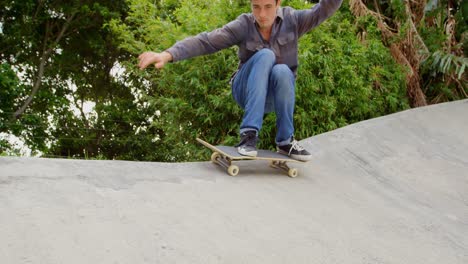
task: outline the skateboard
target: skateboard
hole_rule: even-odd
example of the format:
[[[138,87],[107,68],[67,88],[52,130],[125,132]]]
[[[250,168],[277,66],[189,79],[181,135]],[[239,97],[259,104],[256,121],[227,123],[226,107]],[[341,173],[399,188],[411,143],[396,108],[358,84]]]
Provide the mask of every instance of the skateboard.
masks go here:
[[[290,168],[287,163],[292,162],[302,163],[303,161],[296,160],[284,155],[268,150],[258,150],[258,154],[256,157],[244,156],[237,152],[237,148],[230,146],[219,145],[215,146],[199,138],[196,138],[197,141],[212,151],[211,160],[213,163],[217,164],[226,169],[228,174],[232,176],[236,176],[239,172],[239,166],[231,164],[235,161],[256,160],[262,160],[269,161],[271,167],[282,170],[287,172],[288,176],[293,178],[298,176],[298,170],[295,168]]]

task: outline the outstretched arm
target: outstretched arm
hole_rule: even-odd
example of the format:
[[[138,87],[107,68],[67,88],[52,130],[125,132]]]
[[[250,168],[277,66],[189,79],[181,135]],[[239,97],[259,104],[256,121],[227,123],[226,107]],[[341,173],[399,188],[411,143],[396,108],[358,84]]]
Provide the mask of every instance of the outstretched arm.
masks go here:
[[[299,36],[301,36],[320,24],[335,13],[341,5],[343,0],[319,0],[321,1],[310,9],[302,10],[296,10],[295,14],[298,24],[298,30]]]
[[[162,69],[167,62],[174,62],[202,55],[210,54],[237,44],[244,38],[245,30],[246,17],[242,15],[235,20],[227,24],[223,27],[210,32],[204,32],[192,37],[187,38],[174,44],[172,47],[161,53],[151,52],[144,52],[138,57],[139,61],[138,67],[143,70],[153,63],[157,69]]]

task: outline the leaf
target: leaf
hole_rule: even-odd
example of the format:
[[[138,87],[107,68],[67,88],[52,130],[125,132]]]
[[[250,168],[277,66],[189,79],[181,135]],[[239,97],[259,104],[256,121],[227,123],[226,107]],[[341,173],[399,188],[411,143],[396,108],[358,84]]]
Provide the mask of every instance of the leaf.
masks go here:
[[[468,63],[464,60],[463,64],[461,66],[460,70],[458,72],[457,78],[460,79],[461,79],[466,67],[466,66]]]
[[[447,54],[446,58],[447,57],[445,65],[443,68],[443,72],[444,74],[448,74],[449,73],[449,69],[451,65],[452,60],[452,56],[450,54]]]

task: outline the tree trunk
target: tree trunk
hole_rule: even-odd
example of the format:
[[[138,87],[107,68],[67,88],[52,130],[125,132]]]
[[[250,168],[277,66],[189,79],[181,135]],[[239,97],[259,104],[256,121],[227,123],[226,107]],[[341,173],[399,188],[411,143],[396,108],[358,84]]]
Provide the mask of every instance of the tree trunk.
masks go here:
[[[420,50],[427,53],[428,50],[418,32],[415,26],[414,19],[420,20],[422,17],[421,8],[418,8],[418,14],[413,14],[411,11],[411,7],[409,2],[405,0],[407,21],[402,21],[408,23],[410,27],[406,38],[398,43],[392,43],[391,39],[400,34],[400,28],[395,29],[393,30],[388,27],[380,10],[376,12],[369,10],[362,0],[350,0],[350,8],[354,15],[358,17],[363,16],[370,15],[377,19],[378,23],[378,26],[382,33],[382,38],[385,43],[390,43],[389,48],[392,55],[398,63],[408,68],[409,70],[406,77],[407,94],[410,100],[411,107],[417,107],[427,105],[426,99],[420,85],[420,80],[419,69],[421,58],[419,54]],[[424,6],[426,0],[414,0],[414,5],[418,7]],[[394,24],[398,25],[400,24],[397,20]]]
[[[46,31],[44,39],[43,52],[40,61],[38,69],[38,73],[35,79],[33,87],[31,93],[26,100],[22,106],[13,114],[12,119],[19,119],[24,112],[31,103],[33,99],[40,87],[42,83],[43,76],[44,74],[47,61],[54,50],[61,40],[70,24],[75,16],[76,12],[73,12],[67,19],[52,45],[47,48],[47,43],[49,42],[50,36],[51,26],[50,22],[46,22]]]

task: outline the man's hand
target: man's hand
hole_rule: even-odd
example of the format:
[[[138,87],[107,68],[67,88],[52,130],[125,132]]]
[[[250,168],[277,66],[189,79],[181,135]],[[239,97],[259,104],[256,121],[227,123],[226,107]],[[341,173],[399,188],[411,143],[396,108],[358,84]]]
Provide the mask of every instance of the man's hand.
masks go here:
[[[164,51],[164,52],[160,53],[152,52],[145,52],[140,55],[139,55],[138,59],[139,59],[138,67],[142,70],[146,68],[151,64],[154,64],[157,69],[159,69],[163,68],[166,63],[172,61],[172,56],[170,53]]]

